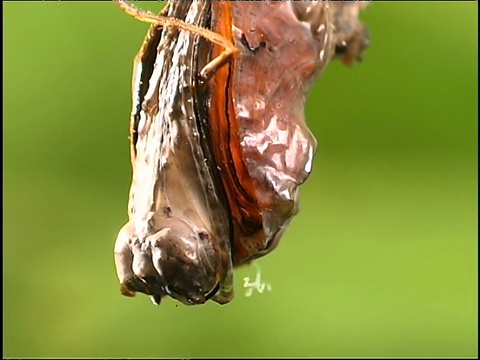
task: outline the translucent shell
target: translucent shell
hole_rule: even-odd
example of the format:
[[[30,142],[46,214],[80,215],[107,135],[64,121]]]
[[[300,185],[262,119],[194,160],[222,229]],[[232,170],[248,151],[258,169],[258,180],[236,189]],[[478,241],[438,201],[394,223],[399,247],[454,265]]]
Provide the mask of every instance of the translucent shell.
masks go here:
[[[365,4],[356,2],[334,3],[322,1],[280,1],[264,2],[232,2],[231,25],[226,14],[213,13],[213,29],[232,40],[240,50],[240,55],[230,65],[229,69],[221,69],[216,76],[212,86],[211,125],[214,136],[216,159],[222,170],[222,177],[228,197],[234,224],[234,233],[232,254],[234,266],[238,266],[265,255],[276,247],[285,229],[294,215],[298,212],[298,188],[310,174],[316,149],[316,140],[305,123],[304,110],[305,100],[311,86],[333,57],[342,57],[349,63],[363,52],[366,33],[357,18],[358,12]],[[357,38],[363,41],[359,47]],[[229,26],[234,26],[231,33]]]

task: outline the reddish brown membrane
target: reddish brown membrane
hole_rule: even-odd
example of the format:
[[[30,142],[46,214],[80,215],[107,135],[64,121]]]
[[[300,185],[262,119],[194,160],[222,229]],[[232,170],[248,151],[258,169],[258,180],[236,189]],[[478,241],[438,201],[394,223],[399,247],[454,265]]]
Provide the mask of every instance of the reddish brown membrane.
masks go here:
[[[311,171],[316,147],[316,140],[305,124],[304,113],[305,98],[313,82],[335,55],[342,57],[347,64],[358,58],[366,45],[366,32],[357,19],[358,12],[365,4],[356,2],[346,3],[283,1],[242,2],[236,1],[222,11],[213,11],[213,29],[235,43],[241,54],[231,63],[217,72],[211,86],[212,95],[210,117],[216,160],[221,169],[223,182],[227,192],[234,225],[234,234],[232,252],[234,267],[265,255],[274,249],[290,220],[298,212],[298,186],[304,182]],[[214,57],[222,50],[215,45]]]

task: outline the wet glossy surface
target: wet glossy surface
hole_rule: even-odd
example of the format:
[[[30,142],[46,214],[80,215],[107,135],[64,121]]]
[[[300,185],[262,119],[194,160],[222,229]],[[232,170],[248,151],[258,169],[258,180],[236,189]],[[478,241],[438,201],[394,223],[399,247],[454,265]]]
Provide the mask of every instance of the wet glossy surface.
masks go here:
[[[227,69],[221,69],[213,85],[212,116],[213,128],[222,130],[216,142],[217,160],[222,169],[225,187],[229,196],[235,230],[232,255],[235,267],[267,254],[276,247],[289,222],[298,211],[298,188],[307,178],[311,171],[317,142],[305,123],[304,112],[305,99],[313,83],[334,56],[343,56],[345,62],[351,63],[359,57],[366,41],[366,33],[357,18],[358,12],[366,4],[350,3],[308,2],[232,2],[233,41],[242,53]],[[229,36],[229,30],[224,27],[226,15],[214,15],[214,25],[225,36]],[[223,97],[226,82],[227,96]],[[342,54],[337,53],[337,48],[342,50]],[[356,42],[361,41],[362,48]]]
[[[235,254],[236,263],[241,263],[264,255],[275,248],[288,222],[297,212],[297,189],[306,179],[312,169],[312,162],[316,147],[316,141],[305,123],[304,112],[305,97],[313,80],[325,67],[332,55],[332,29],[329,15],[324,3],[309,4],[286,2],[269,2],[260,7],[254,2],[244,2],[234,5],[235,42],[242,52],[242,57],[235,63],[233,81],[233,98],[243,157],[255,188],[255,194],[262,216],[263,243],[242,258],[242,251]],[[299,9],[307,7],[311,16],[306,17]],[[242,247],[243,239],[235,242],[235,250]],[[247,13],[253,15],[247,19],[242,15]]]
[[[133,82],[134,90],[134,110],[132,116],[132,158],[134,170],[129,203],[129,223],[120,231],[115,248],[115,256],[118,276],[122,284],[122,294],[132,296],[138,291],[151,295],[156,303],[167,294],[187,304],[199,304],[216,294],[215,300],[222,303],[228,301],[232,295],[232,279],[229,238],[229,223],[227,211],[221,192],[214,180],[216,168],[206,160],[210,157],[203,147],[195,106],[194,82],[196,77],[195,36],[188,32],[179,32],[175,29],[159,30],[152,28],[136,63]],[[205,17],[206,6],[202,3],[186,4],[172,7],[167,16],[184,16],[187,22],[200,25]],[[147,56],[152,51],[156,51],[158,43],[158,56]]]

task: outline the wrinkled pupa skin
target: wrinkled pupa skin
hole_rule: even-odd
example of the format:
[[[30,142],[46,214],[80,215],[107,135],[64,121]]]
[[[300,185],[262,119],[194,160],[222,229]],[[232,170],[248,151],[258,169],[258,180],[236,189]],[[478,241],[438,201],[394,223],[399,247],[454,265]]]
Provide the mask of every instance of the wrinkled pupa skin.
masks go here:
[[[270,253],[277,245],[286,227],[298,210],[298,188],[310,174],[317,143],[306,125],[304,115],[305,100],[311,86],[332,58],[339,57],[348,65],[358,59],[367,44],[366,30],[358,20],[358,12],[365,6],[365,2],[290,1],[210,2],[174,1],[162,13],[200,27],[206,27],[230,40],[240,53],[226,65],[216,71],[208,82],[199,81],[198,74],[203,66],[222,51],[221,46],[213,46],[188,31],[152,26],[136,59],[133,82],[134,102],[131,124],[133,178],[130,191],[129,221],[119,233],[115,247],[115,261],[122,294],[129,296],[141,292],[151,296],[156,304],[167,294],[187,305],[201,304],[211,299],[221,304],[229,302],[233,297],[233,268]]]
[[[197,39],[192,33],[171,28],[162,29],[152,26],[136,59],[133,80],[133,108],[131,122],[131,152],[133,171],[129,205],[129,221],[119,233],[115,247],[115,261],[122,294],[133,297],[137,291],[151,296],[153,301],[158,304],[163,296],[168,295],[188,305],[203,303],[213,296],[216,302],[227,303],[233,295],[233,276],[230,252],[230,221],[222,187],[217,182],[218,175],[200,122],[197,108],[200,89],[196,86],[197,70]],[[168,17],[177,17],[203,28],[209,6],[203,2],[176,2],[164,12]]]

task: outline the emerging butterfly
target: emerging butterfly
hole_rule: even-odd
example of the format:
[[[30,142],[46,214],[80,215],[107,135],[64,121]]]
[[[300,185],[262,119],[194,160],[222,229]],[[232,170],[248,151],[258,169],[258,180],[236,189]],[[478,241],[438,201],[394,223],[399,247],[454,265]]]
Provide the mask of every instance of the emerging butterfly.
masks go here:
[[[133,297],[137,291],[150,295],[157,305],[166,294],[188,305],[201,304],[211,299],[223,305],[233,298],[233,269],[268,254],[276,247],[289,222],[298,213],[298,188],[310,175],[317,142],[305,124],[304,103],[310,87],[332,58],[339,57],[348,65],[359,59],[368,42],[367,30],[358,20],[358,12],[366,6],[366,2],[292,1],[170,1],[160,15],[142,11],[125,1],[115,1],[123,10],[138,19],[152,24],[135,61],[133,80],[133,107],[130,130],[133,177],[130,194],[128,223],[120,230],[115,246],[115,261],[122,294]]]

